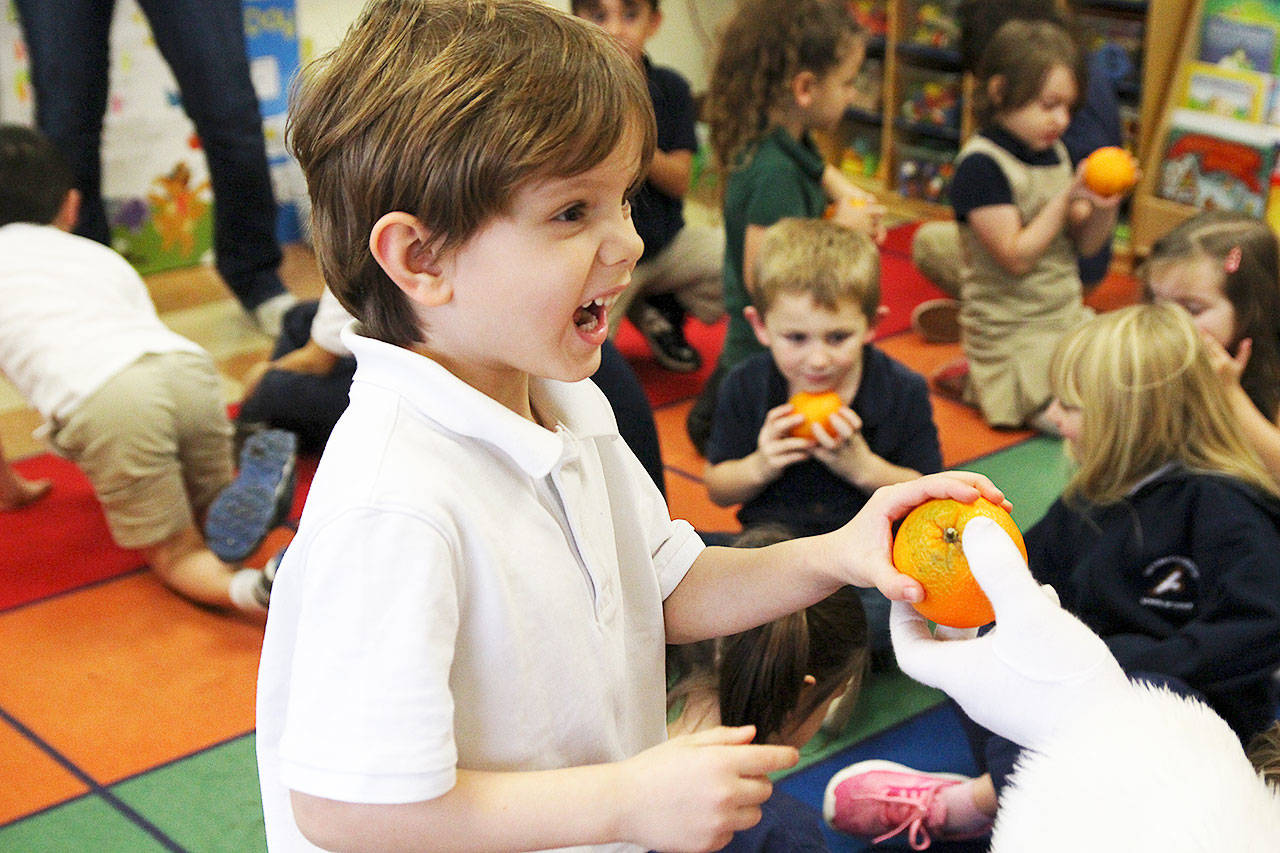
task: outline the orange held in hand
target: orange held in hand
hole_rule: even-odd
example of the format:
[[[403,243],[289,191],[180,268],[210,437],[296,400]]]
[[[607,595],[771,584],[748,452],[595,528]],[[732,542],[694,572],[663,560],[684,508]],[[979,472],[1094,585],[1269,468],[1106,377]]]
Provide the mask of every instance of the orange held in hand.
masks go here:
[[[922,616],[941,625],[957,628],[974,628],[993,622],[995,615],[991,604],[971,573],[961,545],[961,534],[966,523],[974,517],[985,516],[995,520],[1010,536],[1026,559],[1026,548],[1021,534],[1011,517],[1003,508],[979,497],[975,503],[965,504],[949,499],[932,499],[918,506],[905,517],[898,529],[893,542],[892,559],[898,571],[919,581],[925,589],[925,600],[913,605]]]
[[[789,401],[796,411],[806,417],[803,422],[791,430],[790,436],[817,440],[811,427],[819,422],[828,433],[833,432],[829,418],[844,406],[837,392],[832,391],[816,392],[799,391]]]
[[[1108,146],[1096,150],[1086,158],[1083,175],[1084,184],[1092,191],[1101,196],[1113,196],[1127,191],[1133,187],[1137,180],[1137,171],[1134,159],[1129,153],[1120,147]]]

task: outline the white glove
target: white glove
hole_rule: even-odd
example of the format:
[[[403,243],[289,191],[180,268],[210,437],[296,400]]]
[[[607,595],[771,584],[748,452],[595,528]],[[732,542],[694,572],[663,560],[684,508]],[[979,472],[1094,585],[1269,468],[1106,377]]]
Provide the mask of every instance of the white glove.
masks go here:
[[[1062,610],[1051,587],[1038,587],[1012,540],[994,521],[979,517],[966,523],[961,544],[974,576],[991,601],[996,615],[996,626],[982,637],[939,630],[938,636],[931,636],[927,623],[908,603],[893,602],[891,633],[900,668],[917,681],[942,689],[959,703],[969,717],[990,730],[1028,748],[1035,749],[1086,708],[1125,697],[1129,690],[1129,682],[1103,641],[1075,617]]]

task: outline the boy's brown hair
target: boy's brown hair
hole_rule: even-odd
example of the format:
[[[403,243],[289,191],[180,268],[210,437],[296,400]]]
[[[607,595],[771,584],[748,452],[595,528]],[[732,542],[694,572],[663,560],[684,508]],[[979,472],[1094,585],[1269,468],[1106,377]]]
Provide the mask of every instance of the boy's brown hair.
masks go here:
[[[879,252],[868,235],[828,221],[818,219],[785,218],[766,229],[757,255],[750,295],[753,306],[764,318],[779,294],[807,294],[821,308],[835,312],[841,302],[850,301],[858,305],[870,324],[874,322],[881,301]]]
[[[585,12],[591,12],[596,10],[600,4],[600,0],[572,0],[571,5],[571,10],[574,15],[581,15]],[[647,6],[654,12],[660,11],[660,4],[659,0],[623,0],[624,5]]]
[[[74,187],[74,177],[70,168],[54,144],[36,130],[21,125],[8,124],[0,126],[0,226],[16,222],[47,225],[55,220],[69,191]]]
[[[1247,755],[1255,769],[1265,782],[1275,790],[1280,791],[1280,721],[1277,721],[1265,730],[1253,736],[1247,747]]]
[[[507,211],[517,191],[532,179],[573,176],[600,164],[630,132],[641,140],[641,181],[654,147],[654,120],[647,87],[635,65],[602,30],[536,0],[372,0],[337,47],[306,68],[294,93],[288,128],[289,145],[307,176],[315,251],[327,285],[369,336],[403,347],[423,340],[426,332],[406,298],[373,258],[368,244],[373,225],[389,211],[404,211],[418,218],[438,240],[431,250],[444,253],[462,245],[492,218]]]

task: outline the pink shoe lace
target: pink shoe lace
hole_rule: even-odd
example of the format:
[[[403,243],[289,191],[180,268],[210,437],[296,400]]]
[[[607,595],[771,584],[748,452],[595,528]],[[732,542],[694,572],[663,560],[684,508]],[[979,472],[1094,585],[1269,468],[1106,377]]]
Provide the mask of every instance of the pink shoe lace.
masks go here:
[[[947,774],[920,773],[890,762],[873,761],[851,766],[833,779],[829,787],[826,807],[829,823],[837,829],[859,837],[871,837],[871,844],[877,844],[905,832],[911,848],[918,851],[930,848],[932,841],[928,826],[941,827],[946,820],[946,807],[935,799],[940,790],[958,784],[964,777]]]

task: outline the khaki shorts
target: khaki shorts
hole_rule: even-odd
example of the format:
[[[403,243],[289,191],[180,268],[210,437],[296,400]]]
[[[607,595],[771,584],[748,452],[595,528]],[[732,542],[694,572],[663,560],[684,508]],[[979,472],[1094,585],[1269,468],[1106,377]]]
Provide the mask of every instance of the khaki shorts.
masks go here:
[[[194,524],[233,477],[232,431],[221,396],[219,375],[208,356],[185,351],[145,355],[109,380],[68,417],[52,425],[49,439],[54,448],[77,464],[93,485],[115,542],[124,548],[140,548],[158,544]]]

